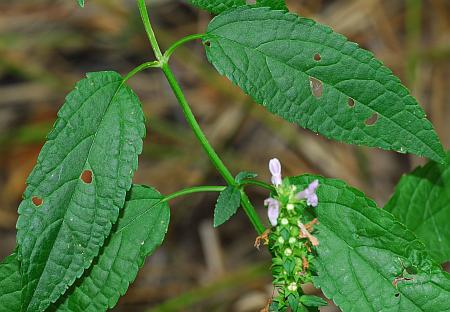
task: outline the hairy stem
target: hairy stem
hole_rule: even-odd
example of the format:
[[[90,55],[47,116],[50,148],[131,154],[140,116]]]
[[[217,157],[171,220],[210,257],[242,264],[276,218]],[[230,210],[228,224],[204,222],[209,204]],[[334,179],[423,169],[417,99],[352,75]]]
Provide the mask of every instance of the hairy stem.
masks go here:
[[[170,86],[174,93],[181,107],[185,117],[195,135],[215,167],[229,185],[237,186],[233,176],[208,141],[195,118],[195,117],[173,73],[167,63],[166,59],[163,57],[154,33],[152,29],[145,4],[145,0],[137,0],[142,20],[144,24],[150,43],[157,58],[160,62],[160,66],[168,81]],[[243,190],[241,190],[241,203],[243,208],[255,229],[258,234],[262,234],[264,232],[265,228],[256,212],[247,196]],[[187,41],[182,39],[180,44]],[[175,44],[173,50],[179,45]]]
[[[165,196],[162,200],[162,202],[166,202],[178,197],[194,193],[203,192],[220,192],[222,191],[227,187],[223,186],[195,186],[197,187],[192,187],[180,190],[171,194]]]

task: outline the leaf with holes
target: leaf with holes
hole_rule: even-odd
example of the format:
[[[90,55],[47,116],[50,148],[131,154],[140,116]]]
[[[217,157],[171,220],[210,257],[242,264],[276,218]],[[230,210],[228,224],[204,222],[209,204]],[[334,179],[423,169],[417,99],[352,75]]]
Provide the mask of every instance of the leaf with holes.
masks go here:
[[[283,10],[287,11],[287,7],[285,1],[286,0],[257,0],[256,2],[257,6],[264,7],[269,7],[273,9],[282,10]]]
[[[114,72],[89,73],[86,79],[81,80],[67,97],[65,102],[58,114],[58,118],[37,160],[37,164],[27,180],[28,184],[19,207],[18,232],[17,237],[21,266],[23,290],[22,295],[22,311],[43,311],[63,293],[89,266],[103,244],[118,216],[125,202],[126,192],[130,189],[132,176],[137,167],[138,157],[142,150],[142,139],[145,134],[144,116],[138,98],[125,84],[121,76]]]
[[[214,14],[218,14],[227,10],[231,8],[235,8],[246,4],[246,0],[193,0],[189,0],[191,4]]]
[[[384,209],[390,212],[413,231],[425,244],[428,248],[431,254],[440,264],[450,260],[450,228],[449,224],[450,216],[450,165],[442,165],[434,162],[431,162],[423,167],[418,168],[409,174],[402,177],[392,197],[386,205]],[[447,157],[447,163],[449,164],[450,160],[450,152]]]
[[[21,279],[19,269],[19,262],[17,259],[17,253],[15,252],[3,260],[0,264],[0,312],[20,311],[21,299]]]
[[[343,181],[308,175],[290,178],[291,183],[302,189],[315,179],[319,180],[320,185],[317,191],[319,202],[317,209],[319,223],[315,228],[314,235],[320,240],[317,248],[318,256],[313,264],[319,272],[313,283],[318,287],[344,311],[423,311],[434,312],[450,310],[450,275],[442,270],[427,252],[425,246],[417,239],[415,235],[389,213],[377,208],[376,204],[361,192],[348,186]]]
[[[133,185],[123,211],[123,215],[119,219],[98,257],[94,262],[94,266],[65,294],[56,310],[58,311],[89,312],[105,311],[115,306],[118,300],[126,291],[130,283],[134,281],[139,269],[144,263],[146,257],[153,253],[156,248],[161,245],[168,228],[170,213],[168,204],[161,201],[163,197],[155,189],[137,185]]]
[[[79,6],[83,8],[85,4],[85,1],[83,0],[77,0],[79,5]]]
[[[214,227],[217,227],[221,225],[231,218],[236,212],[240,205],[240,201],[241,197],[239,189],[233,186],[228,186],[220,193],[215,207],[214,214]]]
[[[444,160],[445,154],[431,123],[427,119],[422,109],[396,76],[370,53],[328,28],[309,19],[300,17],[295,14],[264,8],[241,7],[223,13],[210,22],[204,41],[208,59],[220,73],[226,76],[271,112],[287,120],[332,139],[358,145],[364,145],[420,155],[440,162]]]

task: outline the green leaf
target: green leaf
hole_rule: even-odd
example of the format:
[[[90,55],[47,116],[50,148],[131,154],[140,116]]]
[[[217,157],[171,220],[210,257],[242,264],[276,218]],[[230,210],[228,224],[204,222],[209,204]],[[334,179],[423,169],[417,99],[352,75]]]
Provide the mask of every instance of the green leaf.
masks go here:
[[[370,146],[395,151],[412,153],[442,162],[445,154],[431,123],[427,120],[423,110],[396,76],[370,53],[330,29],[311,20],[290,13],[262,8],[241,7],[226,12],[216,17],[210,22],[204,42],[208,59],[220,73],[226,76],[257,102],[278,116],[332,139],[353,144]]]
[[[236,212],[240,205],[240,199],[241,197],[239,189],[233,186],[229,186],[220,193],[215,207],[214,214],[214,227],[217,227],[221,225],[231,218]]]
[[[235,8],[246,4],[246,0],[189,0],[191,4],[202,9],[209,11],[209,12],[214,14],[218,14],[227,10],[231,8]]]
[[[257,177],[258,175],[255,173],[243,171],[241,172],[240,172],[236,175],[235,180],[236,183],[239,184],[245,179],[253,179]]]
[[[99,256],[94,262],[94,266],[66,293],[56,311],[68,311],[91,312],[105,311],[115,306],[120,296],[124,295],[130,283],[134,281],[147,256],[151,255],[162,242],[167,231],[170,217],[170,211],[167,203],[161,201],[163,197],[155,189],[142,186],[134,185],[131,190],[123,211],[123,215],[119,219],[107,241],[101,251]]]
[[[288,11],[287,10],[287,7],[285,1],[286,0],[257,0],[256,3],[257,6],[262,7],[269,7],[273,9],[284,10]]]
[[[0,265],[0,312],[11,312],[20,311],[21,301],[21,281],[19,269],[19,262],[17,259],[17,254],[15,251],[14,253],[4,259],[4,260]]]
[[[77,0],[79,5],[79,6],[83,8],[85,4],[85,1],[83,0]]]
[[[317,296],[309,295],[302,295],[299,301],[304,305],[310,307],[317,307],[326,306],[328,305],[327,301]]]
[[[384,209],[390,212],[410,229],[424,242],[431,254],[440,264],[450,260],[450,228],[449,224],[450,216],[450,152],[447,157],[447,165],[442,165],[434,162],[430,162],[423,167],[419,167],[411,173],[402,177],[392,197],[386,205]]]
[[[348,186],[342,181],[306,175],[290,179],[301,190],[315,179],[319,179],[320,185],[317,191],[319,202],[317,209],[319,224],[315,228],[314,235],[320,240],[317,249],[318,255],[313,265],[317,268],[318,274],[314,281],[315,285],[321,288],[325,295],[330,298],[344,311],[450,311],[450,275],[442,270],[427,252],[425,246],[417,239],[415,235],[389,213],[377,208],[376,204],[361,192]],[[411,279],[402,281],[401,277]]]
[[[22,294],[22,311],[43,311],[63,293],[89,266],[103,244],[118,216],[125,202],[126,192],[130,189],[133,173],[137,168],[138,155],[142,150],[142,138],[145,134],[144,118],[138,98],[125,84],[121,76],[114,72],[100,72],[88,74],[86,79],[81,80],[67,97],[65,103],[58,114],[58,118],[37,160],[37,164],[28,178],[24,198],[19,207],[18,232],[19,256],[21,261],[22,283],[24,287]]]

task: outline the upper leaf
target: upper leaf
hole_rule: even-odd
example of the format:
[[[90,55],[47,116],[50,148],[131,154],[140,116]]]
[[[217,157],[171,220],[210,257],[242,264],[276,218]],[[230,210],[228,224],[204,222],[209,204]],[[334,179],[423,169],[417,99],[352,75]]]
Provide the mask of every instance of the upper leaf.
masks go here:
[[[130,283],[135,279],[139,269],[143,264],[146,257],[153,253],[156,248],[161,245],[168,228],[170,213],[168,204],[161,201],[163,197],[155,189],[142,186],[134,185],[131,190],[123,211],[123,215],[119,219],[106,243],[101,251],[92,268],[66,293],[56,311],[68,311],[91,312],[105,311],[115,306],[120,296],[124,295]]]
[[[386,205],[385,209],[393,214],[419,237],[425,244],[428,248],[431,254],[440,264],[450,260],[450,228],[449,224],[450,216],[450,152],[447,157],[447,165],[443,165],[433,162],[428,163],[426,166],[418,168],[411,173],[402,177],[392,197]]]
[[[236,212],[240,205],[240,201],[241,197],[239,189],[233,186],[228,186],[220,193],[215,207],[214,214],[214,227],[217,227],[221,225],[231,218]]]
[[[231,8],[235,8],[246,4],[246,0],[188,0],[192,3],[191,4],[200,8],[208,11],[214,14],[218,14],[227,10]]]
[[[370,53],[328,28],[309,19],[299,17],[291,13],[263,8],[240,7],[226,12],[214,18],[209,25],[204,41],[208,59],[220,73],[226,76],[271,112],[285,119],[332,139],[354,144],[378,147],[383,149],[414,153],[441,162],[446,157],[438,138],[431,124],[426,118],[422,109],[396,76]]]
[[[287,10],[287,6],[286,5],[285,0],[257,0],[256,2],[257,6],[264,7],[269,7],[273,9],[286,10]]]
[[[301,190],[315,179],[319,179],[320,185],[317,191],[319,202],[317,209],[319,223],[314,234],[319,240],[317,259],[314,263],[319,273],[315,280],[315,285],[321,288],[326,296],[331,299],[344,311],[450,311],[450,275],[442,270],[433,260],[422,243],[402,224],[389,213],[376,207],[376,204],[361,192],[337,180],[307,175],[290,179]]]
[[[77,0],[80,7],[84,7],[85,3],[85,1],[83,0]]]
[[[19,269],[19,262],[17,259],[17,253],[15,252],[3,260],[0,264],[0,312],[11,312],[20,311],[21,301],[21,281]]]
[[[114,72],[100,72],[88,74],[86,79],[81,80],[67,97],[65,103],[58,114],[58,118],[38,158],[37,163],[27,181],[28,185],[19,208],[18,231],[17,237],[22,276],[22,311],[43,311],[53,302],[89,267],[115,222],[125,201],[126,193],[130,188],[133,173],[137,168],[137,158],[142,150],[142,138],[145,134],[144,118],[138,98],[125,84],[121,76]]]
[[[246,5],[247,0],[189,0],[191,4],[205,10],[209,11],[210,13],[217,14],[221,13],[230,9],[235,8]],[[288,10],[286,5],[285,0],[257,0],[253,6],[260,7],[269,7],[273,9]]]

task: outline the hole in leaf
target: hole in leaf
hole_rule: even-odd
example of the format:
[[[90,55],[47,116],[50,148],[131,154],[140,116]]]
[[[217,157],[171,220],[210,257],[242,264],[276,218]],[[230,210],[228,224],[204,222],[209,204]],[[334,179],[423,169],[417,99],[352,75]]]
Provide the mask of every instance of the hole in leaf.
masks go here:
[[[367,119],[366,118],[365,124],[369,126],[372,125],[373,125],[377,122],[378,118],[378,114],[376,113],[375,112],[372,116]]]
[[[256,4],[256,0],[246,0],[246,4],[249,5],[255,5]]]
[[[211,46],[211,42],[209,41],[205,41],[205,45],[209,47]]]
[[[314,56],[314,60],[316,61],[320,61],[321,59],[321,55],[318,53],[317,52]]]
[[[355,103],[355,101],[351,98],[349,98],[348,101],[349,108],[350,106],[351,108],[354,107]]]
[[[83,182],[87,184],[91,184],[93,179],[92,172],[91,170],[84,170],[80,177]]]
[[[399,297],[400,295],[400,293],[396,293],[395,296],[395,297]]]
[[[32,199],[33,204],[37,207],[41,206],[43,203],[43,199],[39,197],[35,196],[33,196]]]
[[[312,94],[317,98],[319,98],[322,96],[323,92],[323,85],[322,81],[312,77],[310,77],[310,86]]]

